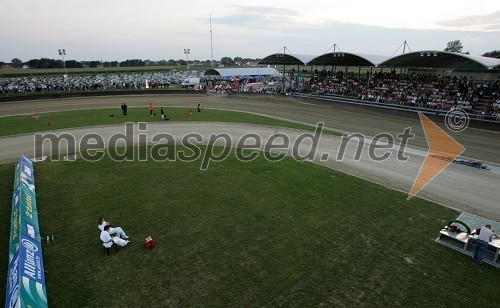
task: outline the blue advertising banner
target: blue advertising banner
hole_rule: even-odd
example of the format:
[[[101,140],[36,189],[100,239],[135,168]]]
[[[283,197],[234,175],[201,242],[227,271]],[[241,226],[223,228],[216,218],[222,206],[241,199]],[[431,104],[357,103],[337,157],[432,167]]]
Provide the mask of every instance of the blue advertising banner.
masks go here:
[[[25,277],[29,278],[29,279],[41,284],[45,284],[44,276],[43,263],[42,255],[41,244],[34,240],[25,236],[26,235],[21,235],[21,243],[19,252],[20,274]]]
[[[20,163],[16,164],[15,174],[14,181],[14,194],[15,194],[20,185]]]
[[[15,173],[14,189],[12,201],[11,228],[9,246],[9,259],[8,276],[5,307],[11,308],[12,307],[48,307],[45,282],[38,215],[36,203],[33,163],[26,156],[21,156],[19,162],[16,166]]]
[[[11,261],[14,255],[17,251],[19,247],[20,223],[20,202],[21,188],[17,189],[14,189],[14,194],[12,202],[11,221],[11,228],[9,244],[9,262]]]
[[[9,265],[8,272],[8,279],[6,289],[6,302],[5,306],[10,308],[15,307],[18,302],[20,293],[20,288],[19,265],[19,250],[14,256],[12,260]]]
[[[20,232],[25,235],[39,242],[41,241],[39,233],[38,214],[36,206],[36,195],[29,189],[21,189],[20,202]]]
[[[25,156],[23,154],[20,159],[21,170],[22,176],[24,175],[28,180],[29,182],[34,183],[34,179],[33,164],[31,160]]]

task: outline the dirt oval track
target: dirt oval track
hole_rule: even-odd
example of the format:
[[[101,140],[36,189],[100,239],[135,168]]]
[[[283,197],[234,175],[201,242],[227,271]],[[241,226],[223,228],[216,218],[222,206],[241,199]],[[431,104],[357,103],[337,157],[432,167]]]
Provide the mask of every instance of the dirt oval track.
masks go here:
[[[230,98],[217,95],[150,95],[146,96],[118,96],[58,99],[0,103],[0,116],[20,114],[30,114],[32,110],[43,112],[107,107],[116,109],[116,114],[120,113],[119,106],[125,102],[129,107],[144,106],[144,113],[148,112],[147,106],[150,101],[156,107],[181,106],[194,109],[199,102],[205,109],[216,108],[250,112],[312,124],[323,121],[326,127],[345,132],[360,133],[366,136],[373,136],[379,133],[388,133],[394,136],[403,132],[405,128],[410,127],[415,135],[414,139],[410,140],[409,145],[413,149],[411,163],[401,165],[396,161],[390,161],[383,164],[374,164],[365,160],[361,163],[332,161],[319,163],[381,184],[401,191],[408,192],[423,160],[427,144],[418,116],[402,116],[388,113],[381,110],[369,110],[343,104],[307,101],[288,97],[268,96],[234,96]],[[500,220],[500,207],[497,202],[500,198],[500,156],[500,133],[469,128],[459,133],[446,132],[466,148],[462,156],[486,162],[494,168],[490,172],[453,164],[433,180],[434,181],[417,195],[444,205],[484,216],[496,220]],[[32,146],[32,136],[30,144],[27,135],[0,137],[0,162],[6,162],[18,152],[26,151],[27,146]],[[329,144],[320,144],[320,151],[336,154],[328,147],[339,143],[340,137],[327,137]],[[236,134],[252,130],[252,126],[226,125],[234,128]],[[217,126],[191,123],[199,130],[212,129]],[[179,125],[179,133],[189,130],[190,123]],[[168,125],[174,127],[175,121]]]

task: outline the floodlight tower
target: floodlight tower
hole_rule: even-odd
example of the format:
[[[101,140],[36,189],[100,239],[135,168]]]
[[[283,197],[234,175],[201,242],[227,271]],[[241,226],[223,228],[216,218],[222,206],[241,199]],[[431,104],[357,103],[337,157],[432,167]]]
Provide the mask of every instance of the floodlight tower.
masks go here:
[[[65,49],[58,49],[58,52],[60,56],[61,56],[63,60],[63,64],[65,72],[65,74],[63,80],[67,81],[68,83],[68,91],[71,91],[69,83],[69,77],[68,79],[67,69],[65,63],[65,57],[66,53]]]
[[[186,70],[187,72],[189,68],[188,63],[189,65],[189,59],[190,49],[184,49],[184,53],[186,54],[187,62],[186,66]]]
[[[184,49],[184,54],[185,52],[187,60],[186,67],[187,78],[188,82],[187,85],[187,90],[189,90],[190,83],[189,79],[190,75],[188,70],[189,68],[189,59],[190,49]]]
[[[66,53],[65,49],[58,49],[59,55],[62,57],[63,61],[63,65],[65,70],[65,75],[67,78],[67,71],[65,63],[65,57],[63,57],[67,54]]]

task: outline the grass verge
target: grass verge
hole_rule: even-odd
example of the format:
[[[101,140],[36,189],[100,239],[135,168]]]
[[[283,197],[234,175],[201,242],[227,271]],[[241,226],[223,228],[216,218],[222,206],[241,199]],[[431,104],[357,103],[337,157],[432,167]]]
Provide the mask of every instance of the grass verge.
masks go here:
[[[148,108],[135,107],[128,109],[128,116],[123,116],[120,108],[91,109],[56,112],[42,113],[33,118],[31,115],[23,115],[0,117],[0,136],[68,128],[98,125],[117,124],[128,122],[155,122],[162,121],[159,107],[155,108],[156,116],[150,116]],[[300,129],[308,131],[314,131],[314,127],[252,114],[241,112],[212,109],[206,109],[202,112],[197,112],[196,108],[192,108],[192,115],[189,115],[189,108],[173,107],[164,108],[164,110],[171,121],[198,121],[221,122],[246,123],[276,126]],[[341,135],[340,133],[324,130],[325,134]]]
[[[254,162],[242,163],[232,155],[223,162],[213,164],[208,171],[199,171],[200,162],[133,162],[119,163],[106,159],[93,163],[83,161],[39,163],[35,164],[38,205],[42,235],[55,234],[55,243],[43,244],[49,305],[53,307],[112,306],[142,307],[147,306],[319,306],[446,306],[453,305],[490,306],[497,300],[495,283],[500,271],[490,266],[476,267],[469,258],[434,242],[438,231],[446,222],[457,216],[457,212],[417,198],[408,201],[402,193],[316,165],[287,158],[280,162],[269,162],[260,155]],[[133,240],[128,246],[108,256],[102,251],[98,237],[97,217],[101,215],[126,231]],[[0,192],[2,228],[1,247],[7,247],[13,165],[2,165]],[[147,251],[141,241],[149,234],[156,240],[157,248]],[[6,250],[3,250],[0,277],[6,277]],[[0,297],[5,295],[5,279],[0,279]]]

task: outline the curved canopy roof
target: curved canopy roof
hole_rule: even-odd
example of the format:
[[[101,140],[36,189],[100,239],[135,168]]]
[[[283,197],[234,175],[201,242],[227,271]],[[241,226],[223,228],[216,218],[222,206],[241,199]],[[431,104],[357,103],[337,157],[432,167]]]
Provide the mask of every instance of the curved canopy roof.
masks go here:
[[[499,65],[500,61],[499,59],[479,56],[473,56],[464,54],[441,51],[432,50],[430,51],[417,51],[397,56],[389,59],[379,64],[379,66],[400,67],[425,68],[440,68],[457,69],[461,68],[476,69],[491,69],[494,67]]]
[[[280,65],[305,65],[311,60],[316,57],[312,55],[296,55],[281,53],[275,53],[277,54],[272,54],[268,56],[267,56],[260,61],[259,64]]]
[[[317,57],[316,57],[307,63],[309,65],[321,65],[344,66],[376,66],[389,58],[386,56],[374,55],[360,54],[356,54],[344,52],[332,52],[330,53],[326,53]]]
[[[277,70],[273,68],[262,67],[253,67],[249,68],[215,68],[207,70],[204,74],[206,76],[221,76],[225,77],[232,76],[256,76],[258,75],[263,76],[267,76],[271,75],[274,76],[280,74]]]

